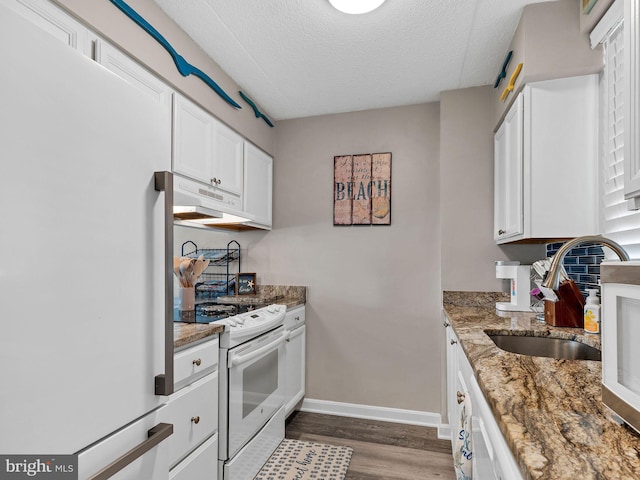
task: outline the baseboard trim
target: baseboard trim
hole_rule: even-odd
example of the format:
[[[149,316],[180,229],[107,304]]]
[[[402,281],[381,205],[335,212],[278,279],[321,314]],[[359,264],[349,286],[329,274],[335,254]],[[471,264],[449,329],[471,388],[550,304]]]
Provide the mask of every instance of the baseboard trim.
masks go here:
[[[435,413],[411,410],[338,402],[305,398],[302,403],[300,410],[305,412],[318,413],[366,419],[432,427],[441,428],[441,416]]]
[[[442,425],[439,425],[437,429],[437,435],[439,439],[446,440],[451,440],[452,433],[450,425],[446,424]]]

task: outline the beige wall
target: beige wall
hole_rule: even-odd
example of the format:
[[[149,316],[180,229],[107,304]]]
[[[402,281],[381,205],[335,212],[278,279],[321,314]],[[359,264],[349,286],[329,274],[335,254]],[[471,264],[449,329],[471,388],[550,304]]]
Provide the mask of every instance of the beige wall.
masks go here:
[[[283,121],[277,127],[277,150],[274,165],[274,229],[269,233],[255,232],[231,236],[219,233],[216,241],[222,243],[236,237],[247,252],[243,268],[257,272],[260,283],[308,285],[307,320],[307,398],[434,412],[440,412],[440,354],[441,350],[439,232],[439,104],[420,105]],[[334,227],[332,214],[333,176],[333,159],[335,155],[368,152],[392,152],[392,225],[373,227]]]
[[[263,250],[271,260],[269,276],[275,284],[293,277],[294,283],[308,284],[308,398],[438,412],[441,394],[435,386],[440,384],[439,339],[432,331],[440,326],[439,207],[439,109],[436,103],[280,122],[278,128],[274,215],[276,229],[253,248]],[[376,227],[336,227],[332,226],[333,160],[334,155],[368,152],[392,152],[392,225]]]
[[[442,290],[485,291],[509,291],[505,281],[495,278],[495,261],[509,259],[518,260],[525,264],[544,257],[544,245],[522,245],[498,246],[493,239],[493,173],[493,126],[491,120],[493,113],[493,87],[486,86],[443,92],[441,96],[440,137],[441,180],[440,184],[442,228]]]
[[[273,154],[275,146],[275,129],[270,127],[261,119],[256,119],[251,107],[245,103],[237,93],[242,88],[232,79],[195,44],[152,0],[127,0],[128,4],[160,32],[185,59],[208,74],[221,88],[242,106],[242,110],[237,110],[228,104],[199,79],[193,76],[183,77],[179,74],[168,52],[108,0],[54,0],[97,33],[128,53],[175,88],[191,98],[239,133],[267,152]],[[260,104],[260,98],[255,98],[256,103]]]
[[[599,72],[603,66],[602,48],[591,49],[588,34],[580,31],[580,13],[576,4],[578,0],[558,0],[552,2],[534,3],[526,5],[508,51],[512,49],[513,55],[507,70],[507,76],[493,92],[495,109],[493,126],[495,130],[518,93],[526,83],[544,80],[582,75]],[[499,99],[518,63],[523,63],[522,70],[515,83],[515,88],[503,102]]]

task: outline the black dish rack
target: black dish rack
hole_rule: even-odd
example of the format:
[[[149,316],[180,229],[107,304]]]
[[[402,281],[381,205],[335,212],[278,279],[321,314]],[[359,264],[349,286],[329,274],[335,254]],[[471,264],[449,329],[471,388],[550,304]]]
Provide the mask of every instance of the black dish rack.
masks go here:
[[[215,298],[219,296],[230,295],[235,294],[235,284],[236,274],[240,272],[241,260],[241,252],[240,245],[237,241],[233,240],[228,243],[226,248],[216,249],[198,249],[197,245],[192,241],[188,241],[182,244],[182,257],[197,258],[202,255],[204,259],[210,261],[209,265],[205,271],[200,276],[196,285],[196,301],[200,298]],[[232,273],[231,266],[237,261],[237,268]],[[193,250],[187,252],[188,244],[193,245]],[[219,270],[224,268],[224,273],[221,271],[216,271],[216,267]],[[216,288],[204,288],[209,285]]]
[[[206,271],[201,274],[195,286],[195,312],[179,312],[176,306],[174,310],[174,320],[189,323],[208,323],[237,314],[237,310],[235,306],[220,304],[217,300],[220,296],[235,295],[235,289],[236,273],[240,272],[241,253],[240,244],[234,240],[228,243],[226,248],[212,249],[199,249],[194,241],[183,242],[181,251],[182,257],[197,258],[202,255],[204,259],[210,261]]]

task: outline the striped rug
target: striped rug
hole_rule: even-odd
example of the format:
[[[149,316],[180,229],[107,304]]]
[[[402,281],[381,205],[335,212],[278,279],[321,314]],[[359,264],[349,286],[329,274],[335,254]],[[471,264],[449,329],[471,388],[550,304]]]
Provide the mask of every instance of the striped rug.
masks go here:
[[[351,447],[336,446],[289,439],[284,439],[265,464],[254,480],[343,480],[347,472],[353,451]]]

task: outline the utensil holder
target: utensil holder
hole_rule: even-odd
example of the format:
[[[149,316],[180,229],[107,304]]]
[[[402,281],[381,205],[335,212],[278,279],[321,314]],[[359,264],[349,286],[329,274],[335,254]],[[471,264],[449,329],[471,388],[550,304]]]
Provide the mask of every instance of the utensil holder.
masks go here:
[[[585,303],[584,297],[573,280],[569,280],[560,284],[557,291],[558,301],[554,302],[545,299],[545,309],[544,307],[545,322],[550,325],[560,327],[584,328],[584,321],[583,310]]]
[[[179,287],[178,293],[179,301],[179,307],[178,307],[180,311],[195,311],[195,287]]]

